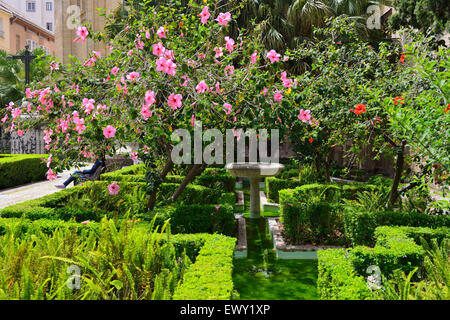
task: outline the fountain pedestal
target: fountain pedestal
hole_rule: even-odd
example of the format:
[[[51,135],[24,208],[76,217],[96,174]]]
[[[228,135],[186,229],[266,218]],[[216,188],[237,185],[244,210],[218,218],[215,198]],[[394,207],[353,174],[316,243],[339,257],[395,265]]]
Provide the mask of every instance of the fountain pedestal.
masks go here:
[[[230,174],[236,177],[247,177],[250,181],[250,218],[255,219],[260,218],[260,212],[261,210],[260,205],[259,182],[262,177],[269,177],[278,175],[284,167],[282,164],[276,163],[266,163],[250,162],[248,163],[231,163],[226,165],[226,169],[230,172]]]

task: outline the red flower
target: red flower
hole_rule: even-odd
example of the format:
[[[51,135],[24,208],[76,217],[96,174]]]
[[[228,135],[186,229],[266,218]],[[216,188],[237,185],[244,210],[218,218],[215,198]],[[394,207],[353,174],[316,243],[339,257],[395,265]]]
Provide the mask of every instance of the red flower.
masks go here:
[[[365,112],[366,112],[366,106],[363,104],[360,104],[356,105],[354,110],[350,110],[350,111],[355,113],[355,114],[359,115]]]
[[[450,111],[450,104],[448,104],[446,108],[443,109],[444,113],[448,113],[446,112]]]
[[[402,54],[400,57],[400,62],[403,63],[404,63],[406,55]]]
[[[310,138],[309,141],[311,144],[312,144],[314,140],[312,139],[314,138]]]
[[[393,99],[395,105],[398,105],[398,103],[403,104],[404,104],[404,98],[402,97],[398,97],[400,96],[396,97]]]

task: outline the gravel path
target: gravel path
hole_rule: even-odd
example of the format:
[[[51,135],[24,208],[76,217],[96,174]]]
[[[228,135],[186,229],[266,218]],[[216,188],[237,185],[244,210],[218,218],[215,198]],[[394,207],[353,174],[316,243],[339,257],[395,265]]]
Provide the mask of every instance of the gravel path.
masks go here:
[[[70,171],[66,171],[58,175],[58,179],[51,181],[45,181],[34,183],[29,184],[8,189],[0,190],[0,209],[8,206],[26,201],[35,199],[60,191],[60,189],[54,187],[63,183],[70,175],[75,169]],[[91,168],[91,166],[81,168],[82,170]],[[73,184],[69,185],[73,187]]]

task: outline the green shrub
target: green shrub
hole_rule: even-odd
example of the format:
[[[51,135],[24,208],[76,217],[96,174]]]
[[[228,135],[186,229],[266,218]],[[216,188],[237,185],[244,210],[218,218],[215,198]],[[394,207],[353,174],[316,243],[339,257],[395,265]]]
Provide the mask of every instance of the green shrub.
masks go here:
[[[342,245],[346,243],[345,237],[343,237],[344,227],[342,219],[342,205],[323,201],[318,198],[313,198],[306,202],[297,203],[284,205],[282,210],[281,221],[284,227],[283,232],[284,237],[291,243],[296,244],[302,244],[309,243],[329,245]]]
[[[174,233],[220,233],[226,235],[233,235],[235,227],[235,219],[233,211],[233,207],[228,204],[212,205],[201,205],[195,204],[193,205],[181,205],[174,207],[165,207],[154,210],[150,215],[143,216],[142,218],[146,220],[152,220],[156,215],[156,224],[162,226],[169,218],[170,220],[171,231]]]
[[[76,223],[72,221],[68,222],[60,220],[54,220],[42,219],[34,221],[26,219],[20,219],[13,218],[9,219],[0,219],[0,236],[8,235],[12,235],[16,238],[22,239],[25,237],[30,237],[34,235],[37,235],[42,232],[43,234],[50,235],[60,228],[70,228],[80,234],[84,233],[85,234],[93,230],[99,231],[99,224],[94,222],[90,222],[86,224]]]
[[[45,163],[47,155],[14,155],[4,154],[0,156],[0,189],[8,188],[33,182],[44,180],[46,179],[46,173],[48,169]]]
[[[293,168],[291,169],[285,169],[279,174],[278,178],[281,179],[289,179],[293,178],[298,179],[300,172],[301,171],[297,168]]]
[[[195,263],[187,270],[183,278],[183,283],[174,291],[173,300],[230,300],[232,295],[233,287],[232,273],[233,267],[233,258],[236,239],[218,235],[211,235],[200,251]]]
[[[285,229],[284,234],[288,240],[296,244],[308,242],[310,243],[331,244],[344,245],[347,241],[344,234],[344,224],[342,215],[343,207],[341,202],[345,199],[353,199],[358,190],[375,189],[375,186],[363,184],[319,184],[315,184],[303,185],[294,189],[286,189],[279,191],[281,220]]]
[[[267,177],[269,178],[265,178],[265,182],[267,198],[271,201],[276,202],[274,203],[279,203],[279,191],[285,189],[292,189],[300,186],[304,184],[298,180],[285,180],[274,177]]]
[[[368,300],[375,299],[364,278],[356,273],[350,260],[347,251],[343,249],[318,250],[318,277],[317,286],[320,299],[325,300]]]
[[[209,188],[221,190],[221,192],[227,192],[227,193],[235,191],[236,178],[229,173],[226,169],[212,168],[206,168],[204,172],[194,180],[194,184],[202,185]]]
[[[450,227],[450,216],[444,215],[430,215],[422,213],[409,213],[394,211],[370,212],[359,212],[351,210],[346,210],[344,213],[344,221],[345,233],[353,245],[373,245],[375,240],[374,233],[375,229],[379,226],[399,226],[422,227],[435,228],[446,227]]]
[[[318,284],[318,289],[321,299],[375,299],[363,278],[367,275],[368,266],[376,266],[381,270],[381,275],[388,279],[400,272],[407,274],[423,267],[425,256],[425,250],[418,243],[423,235],[433,241],[450,237],[447,228],[432,229],[428,228],[402,227],[382,226],[375,229],[376,247],[357,246],[352,249],[339,249],[319,250],[318,255],[318,267],[319,271]]]
[[[222,194],[222,190],[217,189],[213,189],[206,187],[198,185],[188,184],[176,201],[181,204],[217,204]],[[173,183],[164,183],[160,185],[160,186],[157,198],[158,202],[167,203],[171,202],[169,198],[175,191],[179,186],[179,184]]]

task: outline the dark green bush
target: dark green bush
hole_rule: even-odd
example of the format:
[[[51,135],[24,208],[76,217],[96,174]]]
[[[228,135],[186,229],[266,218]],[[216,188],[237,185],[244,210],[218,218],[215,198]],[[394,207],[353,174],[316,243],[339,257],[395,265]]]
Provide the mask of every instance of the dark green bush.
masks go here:
[[[153,213],[144,219],[151,220],[156,214],[157,218],[156,223],[159,225],[163,225],[166,220],[170,219],[170,225],[173,233],[220,233],[226,235],[233,235],[235,227],[235,219],[233,211],[233,207],[228,204],[212,205],[201,205],[196,204],[192,205],[181,205],[174,207],[166,207],[155,210]]]
[[[287,189],[279,191],[281,220],[285,229],[284,234],[287,239],[296,244],[308,242],[313,243],[342,245],[347,243],[344,232],[344,224],[342,214],[343,208],[342,199],[353,199],[357,191],[375,189],[376,186],[364,184],[311,184],[307,185],[303,185],[294,189]]]
[[[194,184],[202,185],[209,188],[221,190],[221,192],[234,192],[235,190],[236,178],[230,174],[227,170],[218,168],[206,168],[204,172],[194,180]]]
[[[269,178],[265,178],[265,183],[267,198],[272,201],[276,203],[279,203],[279,191],[285,189],[292,189],[300,186],[304,184],[301,181],[297,180],[287,180],[281,179],[274,177],[267,177]]]
[[[373,245],[375,240],[374,233],[375,229],[379,226],[399,226],[422,227],[435,228],[446,227],[450,227],[450,216],[444,215],[430,215],[422,213],[409,213],[394,211],[372,212],[359,212],[351,210],[346,210],[344,213],[344,221],[345,233],[353,245]]]
[[[367,271],[369,266],[378,266],[382,274],[388,279],[392,277],[395,270],[400,270],[407,274],[416,268],[422,268],[425,255],[425,250],[419,245],[421,236],[425,236],[429,240],[450,238],[449,228],[443,228],[433,229],[427,228],[381,226],[374,231],[376,242],[375,247],[357,246],[352,249],[339,249],[319,250],[318,255],[318,266],[319,270],[318,285],[319,294],[321,299],[374,299],[364,279],[368,275]]]
[[[46,173],[48,169],[46,166],[46,161],[47,155],[16,155],[4,154],[0,156],[0,189],[8,188],[33,182],[44,180],[46,179]]]
[[[344,245],[347,240],[343,237],[344,231],[344,227],[342,219],[342,205],[323,201],[318,198],[313,198],[306,202],[297,203],[284,205],[282,210],[281,221],[284,227],[283,231],[283,235],[290,243],[297,244],[310,244],[337,245]]]
[[[223,191],[218,189],[213,189],[203,186],[190,184],[186,186],[186,187],[178,198],[176,202],[183,204],[214,204],[218,203]],[[158,202],[167,203],[171,202],[169,198],[175,191],[179,186],[179,184],[173,183],[164,183],[160,185],[158,196]]]

